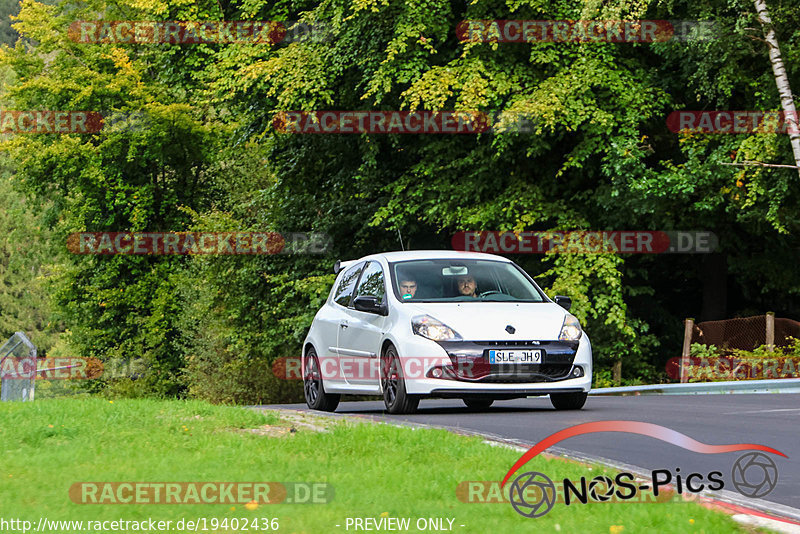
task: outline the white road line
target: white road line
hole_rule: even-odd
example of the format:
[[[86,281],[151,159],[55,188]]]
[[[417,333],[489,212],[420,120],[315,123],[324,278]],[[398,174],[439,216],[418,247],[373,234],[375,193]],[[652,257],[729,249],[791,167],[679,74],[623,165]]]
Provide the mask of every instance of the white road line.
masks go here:
[[[786,409],[757,410],[747,411],[725,413],[721,415],[731,415],[752,414],[766,413],[783,412],[800,412],[800,408],[788,408]]]
[[[758,516],[743,514],[734,514],[732,517],[735,521],[741,524],[756,528],[764,528],[776,532],[784,534],[800,534],[800,526]]]

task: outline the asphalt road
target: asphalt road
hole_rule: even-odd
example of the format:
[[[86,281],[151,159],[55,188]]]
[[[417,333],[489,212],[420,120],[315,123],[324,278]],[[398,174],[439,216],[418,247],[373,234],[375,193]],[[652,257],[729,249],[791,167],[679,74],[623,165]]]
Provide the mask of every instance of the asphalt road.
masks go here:
[[[498,401],[486,412],[467,409],[460,400],[422,400],[417,414],[400,416],[385,415],[382,402],[341,402],[336,413],[398,422],[405,421],[489,434],[531,445],[556,432],[577,424],[605,420],[624,420],[654,423],[679,432],[706,444],[717,445],[753,443],[766,445],[784,453],[788,458],[770,454],[778,468],[778,483],[774,490],[761,499],[800,510],[800,394],[747,394],[718,395],[590,397],[582,411],[555,411],[547,398]],[[696,472],[705,476],[712,471],[722,471],[726,489],[739,496],[732,484],[732,465],[744,452],[701,454],[650,437],[628,433],[604,432],[573,437],[561,442],[552,451],[573,452],[580,456],[600,457],[616,463],[634,466],[646,472],[656,469],[669,469],[675,476],[677,467],[684,476]],[[271,405],[263,408],[284,408],[308,410],[304,404],[290,405]]]

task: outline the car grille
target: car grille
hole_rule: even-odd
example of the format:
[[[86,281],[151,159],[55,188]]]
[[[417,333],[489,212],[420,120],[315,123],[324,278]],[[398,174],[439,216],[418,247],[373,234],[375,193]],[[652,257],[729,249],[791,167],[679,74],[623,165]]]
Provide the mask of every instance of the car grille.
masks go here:
[[[567,378],[571,370],[572,365],[552,364],[545,364],[537,366],[530,366],[539,368],[528,371],[521,370],[512,374],[507,374],[491,373],[480,380],[480,382],[503,383],[518,383],[548,381],[555,381]]]

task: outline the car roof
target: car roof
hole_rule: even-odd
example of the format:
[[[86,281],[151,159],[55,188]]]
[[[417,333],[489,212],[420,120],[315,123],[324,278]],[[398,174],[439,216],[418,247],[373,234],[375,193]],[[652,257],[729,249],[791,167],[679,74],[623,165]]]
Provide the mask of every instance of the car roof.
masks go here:
[[[374,254],[360,258],[357,261],[382,258],[389,262],[395,262],[413,260],[436,259],[478,259],[500,261],[509,263],[512,261],[499,255],[476,252],[469,252],[454,250],[415,250],[413,251],[401,251],[387,252]]]

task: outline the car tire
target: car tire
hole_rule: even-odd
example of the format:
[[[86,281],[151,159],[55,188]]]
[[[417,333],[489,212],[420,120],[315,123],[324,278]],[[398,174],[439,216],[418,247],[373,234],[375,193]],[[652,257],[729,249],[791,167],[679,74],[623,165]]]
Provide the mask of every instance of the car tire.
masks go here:
[[[582,408],[587,400],[588,392],[578,392],[572,393],[551,394],[550,399],[552,404],[556,410],[578,410]]]
[[[390,344],[383,352],[381,360],[381,387],[386,411],[391,414],[406,414],[413,413],[417,409],[420,399],[418,396],[411,395],[407,394],[401,361],[394,346]]]
[[[479,410],[484,410],[489,408],[493,404],[494,400],[492,399],[468,398],[464,398],[463,401],[465,405],[469,408]]]
[[[303,380],[304,397],[307,405],[310,409],[331,412],[335,411],[340,401],[341,395],[337,394],[330,394],[325,392],[318,359],[315,350],[312,348],[307,351],[304,365]]]

